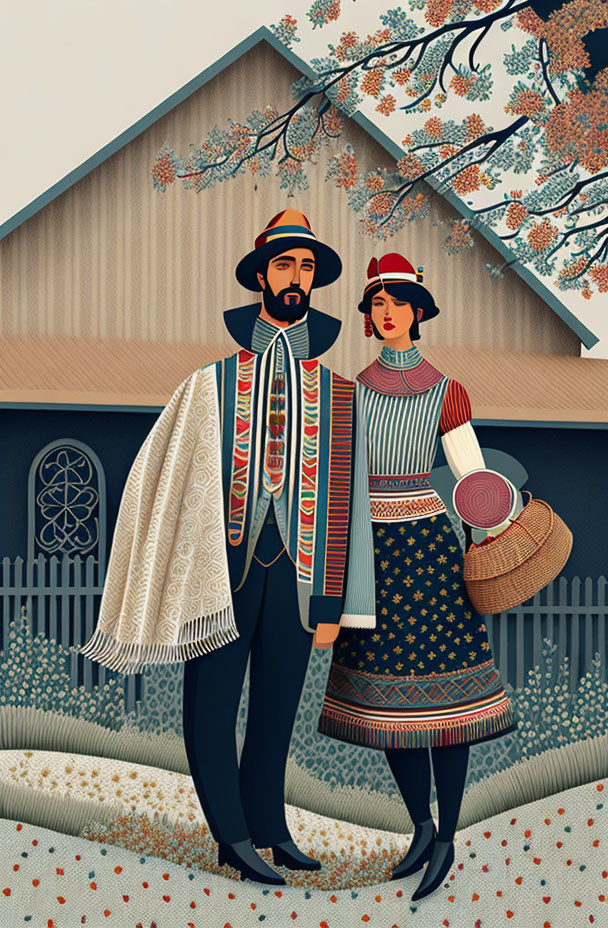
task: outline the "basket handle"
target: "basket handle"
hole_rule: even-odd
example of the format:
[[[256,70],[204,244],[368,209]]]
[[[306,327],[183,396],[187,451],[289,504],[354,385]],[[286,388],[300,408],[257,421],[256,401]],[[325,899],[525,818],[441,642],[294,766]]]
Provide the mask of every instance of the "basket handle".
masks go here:
[[[538,548],[543,542],[539,541],[531,531],[516,518],[508,520],[512,523],[517,523],[534,541]],[[554,514],[551,508],[544,500],[536,499],[536,502],[540,503],[545,506],[545,508],[549,510],[550,518],[549,533],[552,531],[554,523]],[[532,501],[533,497],[529,490],[523,490],[522,493],[527,493],[529,497],[528,504]]]

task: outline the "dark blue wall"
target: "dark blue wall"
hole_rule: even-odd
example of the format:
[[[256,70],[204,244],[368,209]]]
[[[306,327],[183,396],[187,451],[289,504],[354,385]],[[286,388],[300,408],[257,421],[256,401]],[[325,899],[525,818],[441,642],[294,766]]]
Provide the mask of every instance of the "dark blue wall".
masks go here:
[[[140,446],[158,416],[153,413],[145,413],[0,409],[0,430],[2,453],[0,476],[0,557],[27,556],[27,488],[29,471],[33,458],[49,442],[64,438],[77,439],[87,444],[100,458],[105,474],[107,486],[107,516],[108,550],[124,484],[130,467]]]
[[[535,496],[548,501],[574,533],[573,551],[563,574],[568,577],[608,575],[608,429],[592,429],[489,426],[475,426],[481,447],[500,449],[518,459],[529,473],[528,487]],[[2,458],[0,486],[0,557],[27,556],[27,482],[30,465],[36,454],[49,442],[61,438],[77,439],[89,445],[99,456],[106,474],[108,534],[110,540],[128,470],[141,444],[157,417],[155,413],[121,412],[21,410],[1,409],[0,414],[0,434],[2,438]],[[442,463],[440,454],[435,464]]]
[[[572,531],[574,540],[571,556],[562,574],[567,577],[597,577],[602,574],[608,577],[608,429],[523,427],[477,426],[475,430],[482,446],[501,450],[516,457],[528,471],[529,479],[525,486],[535,497],[546,500],[550,504]]]

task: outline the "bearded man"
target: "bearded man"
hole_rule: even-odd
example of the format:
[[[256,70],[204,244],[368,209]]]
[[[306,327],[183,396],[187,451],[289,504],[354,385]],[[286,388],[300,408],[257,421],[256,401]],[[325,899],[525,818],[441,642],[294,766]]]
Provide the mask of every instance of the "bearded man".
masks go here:
[[[286,882],[256,853],[256,848],[272,848],[274,863],[293,869],[316,870],[321,864],[302,853],[292,840],[285,818],[284,781],[289,744],[312,645],[329,647],[337,635],[341,615],[351,492],[354,385],[318,363],[317,357],[330,348],[339,333],[340,321],[309,306],[310,290],[333,283],[341,273],[341,261],[334,250],[317,240],[305,215],[289,208],[274,217],[236,268],[237,280],[247,289],[261,292],[262,301],[223,313],[229,332],[242,347],[237,353],[195,372],[175,393],[142,448],[128,478],[117,523],[97,631],[83,653],[122,672],[135,672],[148,663],[185,659],[183,729],[191,774],[208,824],[219,846],[218,860],[240,870],[241,877],[278,885]],[[249,706],[246,733],[239,767],[235,737],[237,715],[248,659],[250,663]],[[367,485],[367,472],[355,477]]]

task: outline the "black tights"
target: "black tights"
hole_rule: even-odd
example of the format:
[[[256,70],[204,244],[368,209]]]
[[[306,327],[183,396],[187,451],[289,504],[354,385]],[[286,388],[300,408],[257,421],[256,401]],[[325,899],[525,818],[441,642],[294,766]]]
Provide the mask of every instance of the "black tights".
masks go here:
[[[439,823],[437,841],[448,842],[453,840],[456,829],[465,783],[469,752],[469,746],[464,744],[446,747],[436,747],[431,749],[433,770],[437,795]],[[413,822],[416,826],[431,817],[430,804],[431,768],[428,748],[406,749],[390,749],[385,750],[386,757]]]

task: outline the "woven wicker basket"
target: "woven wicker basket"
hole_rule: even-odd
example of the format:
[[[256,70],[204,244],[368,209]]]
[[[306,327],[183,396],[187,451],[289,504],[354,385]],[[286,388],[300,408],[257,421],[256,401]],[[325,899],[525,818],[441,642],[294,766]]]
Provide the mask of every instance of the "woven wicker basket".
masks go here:
[[[471,602],[479,613],[494,614],[516,607],[540,591],[558,575],[568,559],[573,543],[572,533],[561,519],[545,501],[534,499],[530,495],[530,500],[510,526],[490,543],[477,547],[472,547],[465,553],[463,577]]]

